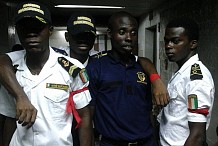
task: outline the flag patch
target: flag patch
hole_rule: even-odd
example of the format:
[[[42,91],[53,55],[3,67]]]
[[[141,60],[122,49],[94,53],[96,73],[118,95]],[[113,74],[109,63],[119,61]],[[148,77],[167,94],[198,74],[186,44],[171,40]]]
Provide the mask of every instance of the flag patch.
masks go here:
[[[197,95],[193,94],[189,94],[191,95],[188,95],[188,109],[197,109],[198,107],[198,102]]]
[[[80,77],[83,83],[85,83],[89,81],[89,77],[88,76],[85,68],[81,70],[79,74],[80,74]]]

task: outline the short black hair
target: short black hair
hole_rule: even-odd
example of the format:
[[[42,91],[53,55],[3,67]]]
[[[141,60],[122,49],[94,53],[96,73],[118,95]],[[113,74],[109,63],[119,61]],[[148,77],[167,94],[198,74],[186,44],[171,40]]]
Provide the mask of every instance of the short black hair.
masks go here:
[[[123,11],[118,11],[120,12],[115,12],[114,15],[113,13],[109,19],[108,23],[108,27],[111,31],[113,29],[114,21],[115,20],[120,17],[125,17],[125,16],[130,18],[136,21],[137,25],[138,28],[138,23],[136,18],[131,14],[127,12]]]
[[[179,27],[183,27],[185,29],[185,33],[186,33],[190,41],[191,40],[197,40],[198,42],[199,36],[199,27],[198,25],[194,20],[187,17],[181,17],[174,19],[167,24],[166,28]]]

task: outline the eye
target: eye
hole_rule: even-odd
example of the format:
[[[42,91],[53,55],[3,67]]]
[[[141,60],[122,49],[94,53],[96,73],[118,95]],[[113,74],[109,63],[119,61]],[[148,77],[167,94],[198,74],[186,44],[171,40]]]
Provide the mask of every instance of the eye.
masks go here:
[[[137,31],[134,30],[130,33],[134,36],[138,35],[137,34]]]
[[[119,29],[119,34],[122,35],[126,34],[125,33],[125,32],[122,28],[120,31]]]
[[[177,38],[176,38],[171,41],[175,44],[179,44],[180,40]]]

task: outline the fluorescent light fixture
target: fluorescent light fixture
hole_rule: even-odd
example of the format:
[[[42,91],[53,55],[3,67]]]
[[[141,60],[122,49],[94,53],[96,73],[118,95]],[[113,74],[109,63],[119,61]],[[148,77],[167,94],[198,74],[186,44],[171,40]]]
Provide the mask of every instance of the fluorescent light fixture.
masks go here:
[[[54,7],[65,8],[87,8],[102,9],[123,9],[126,7],[114,6],[98,6],[84,5],[57,5]]]

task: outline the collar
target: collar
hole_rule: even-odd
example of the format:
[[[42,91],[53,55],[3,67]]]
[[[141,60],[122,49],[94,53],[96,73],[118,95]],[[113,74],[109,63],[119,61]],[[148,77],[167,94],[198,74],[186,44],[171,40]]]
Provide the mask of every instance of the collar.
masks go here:
[[[83,63],[84,67],[86,67],[89,61],[89,56],[86,61]]]
[[[56,60],[57,56],[57,54],[49,45],[50,52],[49,57],[43,68],[46,66],[53,67],[57,62],[57,58]],[[26,50],[24,53],[24,58],[23,56],[20,60],[20,64],[17,69],[22,70],[23,70],[27,69],[26,62],[26,58],[25,60],[26,56]]]
[[[108,55],[111,59],[111,63],[116,64],[124,64],[122,63],[121,62],[121,58],[119,56],[115,57],[112,53],[112,51],[108,51]],[[131,59],[133,63],[129,65],[131,66],[135,64],[138,58],[132,54],[131,56],[130,54],[130,59]]]
[[[198,54],[196,54],[190,58],[189,57],[189,61],[188,59],[177,72],[181,74],[183,72],[192,64],[197,61],[199,61],[199,59]]]

